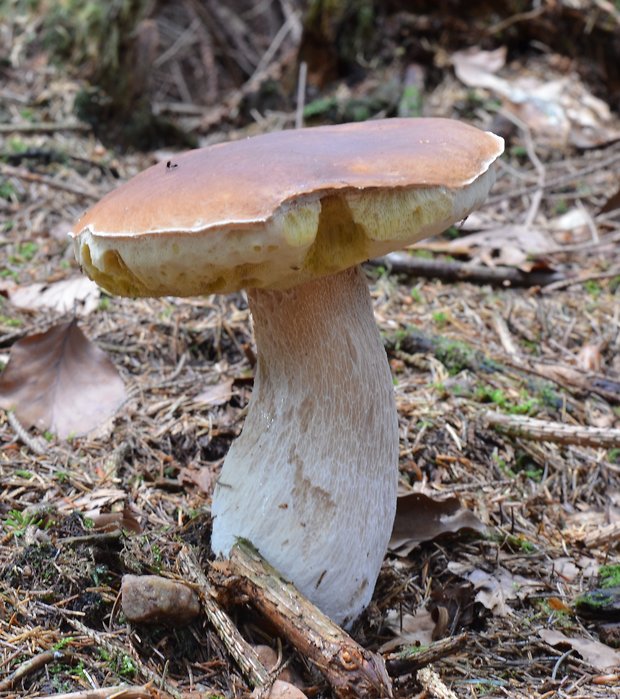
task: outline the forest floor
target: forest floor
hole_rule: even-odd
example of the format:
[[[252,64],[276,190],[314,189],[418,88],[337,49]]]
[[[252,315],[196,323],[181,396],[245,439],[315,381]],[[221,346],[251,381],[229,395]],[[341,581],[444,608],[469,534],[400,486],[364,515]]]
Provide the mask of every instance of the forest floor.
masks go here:
[[[466,642],[433,664],[432,668],[457,697],[620,697],[620,377],[620,119],[589,92],[568,61],[552,53],[526,52],[508,64],[496,53],[497,70],[481,79],[468,57],[457,56],[431,94],[423,94],[423,113],[460,118],[503,134],[508,144],[489,201],[458,228],[414,246],[407,258],[420,266],[416,277],[386,259],[366,266],[377,319],[391,364],[400,423],[400,527],[386,558],[371,607],[352,632],[362,646],[385,654],[466,632]],[[180,578],[178,551],[192,546],[202,562],[209,558],[210,494],[224,456],[241,427],[252,384],[253,340],[245,295],[150,299],[113,298],[76,282],[81,277],[66,235],[82,212],[100,196],[169,152],[120,153],[102,145],[71,113],[79,84],[37,54],[0,73],[0,360],[7,368],[21,360],[15,350],[24,340],[74,319],[86,338],[108,356],[126,388],[122,406],[93,433],[61,439],[54,429],[31,429],[19,412],[0,412],[0,697],[40,697],[76,691],[87,698],[92,688],[149,685],[152,696],[242,696],[251,689],[214,630],[202,616],[187,625],[149,626],[126,623],[118,599],[122,575],[152,573]],[[220,131],[211,124],[201,143],[293,125],[296,112],[258,111],[251,122]],[[321,674],[284,641],[281,650],[308,697],[332,696]],[[514,108],[507,96],[524,76],[563,117],[559,125],[533,103]],[[243,607],[230,612],[249,642],[279,646],[257,614]],[[48,414],[70,413],[77,389],[64,377],[65,390],[53,396]],[[476,279],[482,270],[520,270],[520,285]],[[415,696],[421,689],[413,676],[395,679],[396,696]],[[422,522],[411,502],[411,492],[428,496]],[[403,72],[395,69],[379,81],[394,80],[406,97]],[[457,515],[452,526],[440,517],[447,499]],[[429,259],[442,268],[443,280],[424,272]],[[523,417],[552,423],[542,435]],[[26,361],[52,364],[41,350]],[[492,423],[499,414],[511,422],[502,429]],[[96,381],[108,382],[108,365]]]

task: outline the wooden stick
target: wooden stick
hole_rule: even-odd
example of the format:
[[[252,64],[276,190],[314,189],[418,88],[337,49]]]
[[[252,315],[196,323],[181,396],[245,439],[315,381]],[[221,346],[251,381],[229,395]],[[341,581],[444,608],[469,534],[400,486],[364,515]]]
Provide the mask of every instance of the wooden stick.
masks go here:
[[[566,276],[557,272],[524,272],[519,269],[505,266],[491,267],[463,262],[421,258],[398,252],[368,261],[371,266],[384,266],[393,273],[410,275],[425,278],[433,278],[448,281],[462,281],[506,287],[521,287],[544,286],[554,283],[567,281]]]
[[[59,122],[55,123],[39,122],[26,122],[28,123],[4,124],[0,124],[0,133],[35,133],[44,132],[48,133],[60,131],[91,131],[92,129],[88,124],[77,122]]]
[[[93,199],[99,199],[101,195],[89,188],[82,189],[50,177],[12,166],[0,163],[0,173],[9,177],[15,177],[22,180],[32,182],[43,184],[53,188],[69,192],[78,196]]]
[[[506,433],[537,441],[545,441],[568,445],[588,446],[607,449],[616,447],[620,447],[620,429],[600,428],[545,421],[527,417],[487,411],[481,417],[484,423]]]
[[[229,564],[212,567],[214,586],[226,596],[233,595],[233,599],[241,597],[267,618],[284,638],[315,665],[331,685],[336,696],[343,699],[393,697],[391,683],[382,657],[361,647],[346,633],[299,593],[292,584],[283,579],[280,573],[267,563],[248,542],[241,540],[232,548]]]
[[[32,450],[35,454],[42,455],[47,452],[47,443],[41,439],[30,435],[21,423],[13,411],[14,410],[7,410],[6,412],[7,420],[15,432],[20,441]]]
[[[37,654],[21,664],[18,668],[7,677],[0,682],[0,692],[4,692],[9,690],[21,679],[50,663],[56,661],[66,661],[69,655],[62,651],[57,651],[49,650]]]
[[[213,598],[215,594],[212,586],[190,550],[182,549],[179,555],[179,561],[181,569],[196,586],[203,608],[208,619],[226,648],[250,683],[256,687],[263,687],[271,681],[270,674],[261,663],[254,649],[242,636],[230,618]]]
[[[168,699],[170,695],[158,690],[150,684],[137,686],[120,685],[108,688],[88,689],[74,692],[51,695],[49,695],[40,699]]]
[[[418,680],[425,690],[427,696],[435,697],[437,699],[458,699],[456,694],[448,687],[444,683],[436,672],[432,668],[428,666],[421,669],[418,673]]]
[[[453,654],[459,650],[465,645],[469,638],[468,633],[462,633],[457,636],[449,637],[438,641],[423,649],[412,647],[406,647],[395,653],[390,654],[386,659],[386,666],[389,673],[392,677],[400,676],[412,673],[442,658]]]

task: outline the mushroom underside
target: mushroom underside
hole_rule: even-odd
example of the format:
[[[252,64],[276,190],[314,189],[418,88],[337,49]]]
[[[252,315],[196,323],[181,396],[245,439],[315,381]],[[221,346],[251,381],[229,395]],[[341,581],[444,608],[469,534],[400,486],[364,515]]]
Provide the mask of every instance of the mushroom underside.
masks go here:
[[[247,539],[304,594],[337,623],[350,624],[369,603],[391,534],[395,510],[398,470],[398,429],[392,382],[387,359],[374,318],[368,286],[359,266],[284,291],[255,289],[248,292],[257,348],[257,366],[254,387],[243,431],[227,454],[213,497],[213,550],[226,556],[239,536]]]

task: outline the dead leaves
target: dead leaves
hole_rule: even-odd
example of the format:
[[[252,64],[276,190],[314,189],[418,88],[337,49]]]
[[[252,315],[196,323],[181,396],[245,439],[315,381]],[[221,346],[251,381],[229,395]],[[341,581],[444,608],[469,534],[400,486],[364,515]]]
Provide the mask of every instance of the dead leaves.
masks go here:
[[[510,71],[505,65],[507,51],[504,46],[492,51],[485,51],[474,48],[454,53],[452,59],[457,78],[468,87],[483,89],[500,98],[506,112],[527,126],[538,138],[552,147],[562,147],[569,143],[580,148],[596,147],[620,139],[620,132],[614,128],[611,110],[607,104],[593,95],[576,75],[565,75],[542,63],[538,65],[531,61],[532,67],[529,74],[509,75]],[[500,71],[507,74],[502,77],[498,76]]]
[[[61,314],[66,313],[76,313],[80,315],[87,315],[97,309],[100,300],[101,292],[97,285],[88,278],[80,276],[51,283],[36,283],[24,286],[17,286],[13,289],[8,290],[9,299],[14,306],[28,311],[51,310]]]
[[[526,599],[532,591],[540,589],[543,585],[542,581],[528,579],[522,576],[514,574],[499,565],[491,573],[467,564],[452,562],[447,565],[451,572],[467,579],[474,587],[477,592],[475,600],[491,611],[495,616],[509,616],[513,613],[508,605],[508,601],[518,599]]]
[[[483,523],[470,511],[462,507],[458,498],[452,497],[442,500],[436,500],[421,493],[411,493],[398,498],[396,515],[390,545],[390,549],[399,556],[406,556],[417,546],[422,542],[432,540],[443,534],[453,534],[466,530],[483,534],[486,529]]]
[[[17,417],[24,425],[34,426],[43,431],[49,431],[62,438],[84,434],[99,426],[114,414],[126,397],[124,385],[115,367],[103,352],[87,339],[74,320],[54,326],[45,332],[29,336],[15,343],[12,349],[9,364],[0,376],[0,406],[6,410],[14,410]]]
[[[540,637],[547,643],[553,646],[560,645],[568,645],[580,655],[588,663],[594,668],[599,671],[608,671],[620,666],[620,651],[615,650],[600,642],[590,639],[567,636],[560,631],[553,629],[544,629],[539,631]]]

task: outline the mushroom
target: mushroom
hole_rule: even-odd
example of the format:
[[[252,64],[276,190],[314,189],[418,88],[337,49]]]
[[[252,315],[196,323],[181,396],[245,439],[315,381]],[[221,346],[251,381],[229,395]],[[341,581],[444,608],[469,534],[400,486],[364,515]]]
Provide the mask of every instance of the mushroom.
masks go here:
[[[441,231],[467,215],[484,200],[494,180],[493,163],[503,151],[503,139],[463,123],[446,119],[392,119],[277,132],[194,150],[151,167],[103,198],[82,217],[73,233],[76,256],[85,272],[108,292],[128,296],[196,295],[247,289],[257,348],[257,365],[253,391],[244,427],[225,459],[212,499],[214,552],[226,556],[239,536],[252,541],[262,555],[335,622],[348,626],[369,603],[388,544],[395,512],[398,471],[398,429],[393,387],[387,359],[374,318],[369,291],[360,263]]]

